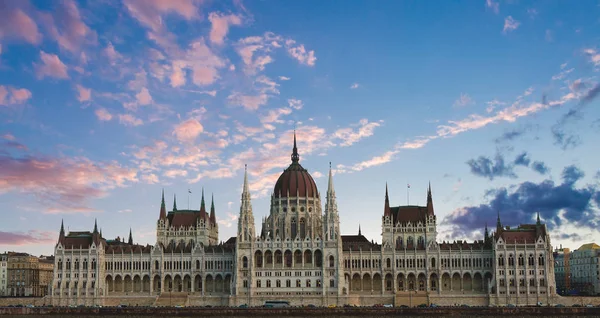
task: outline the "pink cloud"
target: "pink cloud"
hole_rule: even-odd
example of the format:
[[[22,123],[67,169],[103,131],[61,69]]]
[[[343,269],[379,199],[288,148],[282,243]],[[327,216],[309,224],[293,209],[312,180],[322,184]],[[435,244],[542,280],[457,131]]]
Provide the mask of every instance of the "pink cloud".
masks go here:
[[[357,125],[353,125],[359,127],[356,131],[352,128],[341,128],[336,131],[333,135],[333,137],[342,140],[340,146],[344,147],[349,146],[365,138],[372,136],[374,133],[375,128],[380,127],[383,122],[383,120],[376,122],[369,122],[368,119],[361,119]]]
[[[108,42],[107,46],[106,47],[103,51],[103,54],[110,60],[112,65],[114,65],[116,61],[121,59],[122,57],[122,55],[116,50],[111,42]]]
[[[39,44],[42,39],[42,35],[39,31],[36,23],[24,12],[20,9],[16,8],[8,8],[8,3],[5,3],[0,11],[0,38],[8,38],[21,39],[31,44]]]
[[[138,94],[136,94],[136,98],[139,104],[142,105],[147,105],[151,103],[152,103],[152,97],[146,87],[142,87],[142,88]]]
[[[176,169],[170,169],[172,170],[167,170],[163,175],[170,178],[180,177],[184,177],[187,176],[188,172],[186,170]]]
[[[10,86],[7,87],[0,85],[0,105],[8,106],[11,105],[23,104],[33,96],[30,91],[26,89],[22,88],[17,88]]]
[[[8,232],[0,231],[0,245],[15,245],[19,246],[26,245],[51,244],[56,242],[58,236],[57,232],[49,231],[42,231],[32,230],[25,233],[15,232]]]
[[[171,78],[171,83],[172,87],[177,87],[185,84],[186,81],[184,68],[192,71],[192,82],[198,86],[203,86],[212,84],[219,78],[218,69],[225,67],[226,64],[224,60],[212,51],[206,44],[204,39],[200,38],[190,44],[187,51],[180,53],[178,53],[179,57],[173,64]]]
[[[314,50],[308,51],[305,48],[303,44],[297,46],[293,46],[296,42],[292,40],[286,41],[288,53],[302,64],[309,66],[314,66],[316,61],[315,53]]]
[[[111,113],[109,112],[104,108],[99,108],[95,110],[95,114],[100,121],[110,121],[113,117]]]
[[[158,0],[147,0],[143,1],[131,0],[125,0],[124,3],[130,14],[143,25],[151,29],[156,32],[162,30],[164,25],[161,15],[170,13],[174,13],[188,20],[190,20],[198,17],[198,10],[194,3],[199,1],[191,0],[172,0],[168,1]]]
[[[2,135],[2,138],[6,140],[13,141],[17,138],[13,137],[15,136],[9,133]]]
[[[78,84],[77,83],[76,88],[78,92],[78,96],[77,98],[79,102],[83,102],[90,101],[91,99],[91,89],[83,87],[83,86]]]
[[[173,71],[170,77],[171,85],[173,87],[178,87],[184,85],[185,85],[186,81],[185,73],[179,63],[173,63],[172,68]]]
[[[41,65],[36,65],[38,78],[41,79],[45,77],[45,76],[58,78],[61,79],[65,79],[69,78],[66,65],[60,60],[58,56],[54,54],[46,53],[44,51],[40,51]]]
[[[210,41],[215,44],[222,45],[226,36],[231,25],[241,25],[242,22],[240,16],[233,14],[228,15],[224,15],[214,12],[209,15],[209,20],[212,25],[210,35]]]
[[[9,192],[17,192],[32,195],[35,200],[45,207],[43,211],[47,213],[82,212],[97,211],[88,205],[89,201],[93,199],[104,197],[108,191],[117,187],[124,187],[129,183],[137,181],[137,170],[126,168],[115,162],[105,163],[92,161],[83,157],[69,157],[57,158],[33,156],[29,155],[17,158],[3,154],[0,158],[0,193]]]
[[[516,30],[520,25],[520,22],[516,20],[510,16],[509,16],[505,18],[505,19],[503,31],[505,33]]]
[[[268,98],[267,94],[261,94],[253,96],[251,95],[246,95],[238,93],[234,93],[228,96],[228,101],[231,105],[244,107],[247,110],[252,111],[256,110],[262,106],[267,104]]]
[[[197,119],[191,118],[177,125],[174,130],[173,133],[179,141],[184,142],[192,142],[204,131],[203,127]]]
[[[140,119],[130,114],[120,114],[118,115],[119,121],[120,123],[125,125],[128,126],[138,126],[143,124],[143,121]]]
[[[53,14],[41,14],[41,21],[45,24],[45,28],[61,48],[73,53],[77,53],[81,50],[81,46],[85,43],[96,43],[96,33],[87,26],[83,21],[78,8],[75,2],[71,0],[66,0],[60,2]]]

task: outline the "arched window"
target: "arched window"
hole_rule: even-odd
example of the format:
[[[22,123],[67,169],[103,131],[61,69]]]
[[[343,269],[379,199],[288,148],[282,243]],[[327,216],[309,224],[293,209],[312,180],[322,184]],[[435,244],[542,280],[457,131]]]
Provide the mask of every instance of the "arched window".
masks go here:
[[[396,241],[396,249],[401,249],[405,246],[403,246],[403,241],[402,237],[398,237]]]
[[[97,264],[95,259],[92,259],[92,263],[91,267],[93,271],[94,269],[95,271],[96,267]]]
[[[58,261],[58,269],[61,270],[62,270],[63,264],[62,260],[60,258]]]
[[[533,266],[535,265],[535,261],[534,256],[533,254],[529,254],[528,260],[528,264],[529,266]]]
[[[431,258],[431,262],[430,264],[432,268],[435,268],[436,266],[436,260],[435,258]]]
[[[306,222],[304,218],[301,218],[300,221],[300,238],[304,239],[306,236]]]
[[[67,259],[66,262],[66,270],[70,270],[71,268],[71,264],[70,259]]]
[[[545,264],[545,262],[543,254],[541,254],[539,255],[538,264],[540,266],[544,266]]]
[[[333,240],[334,238],[334,228],[332,227],[330,227],[330,234],[329,232],[330,236],[330,239]]]
[[[510,266],[514,266],[514,258],[512,254],[509,255],[508,264]]]
[[[407,239],[407,247],[413,247],[414,243],[412,235],[411,237],[410,235]]]
[[[392,259],[388,258],[386,260],[386,267],[389,268],[391,267],[391,260]]]
[[[243,265],[243,268],[248,268],[248,258],[245,256],[244,256],[242,261]]]
[[[422,236],[419,236],[418,241],[418,247],[420,248],[424,248],[425,244],[424,239]]]
[[[200,270],[200,261],[198,260],[196,260],[196,270]]]
[[[498,257],[498,266],[504,266],[504,258],[502,254],[501,253]]]
[[[155,270],[159,270],[160,266],[159,268],[159,261],[157,260],[155,260]]]
[[[518,258],[518,265],[520,266],[524,266],[524,259],[523,254],[520,254]]]
[[[297,233],[297,225],[296,220],[297,219],[293,218],[291,220],[291,237],[294,238],[296,237]]]
[[[329,258],[329,267],[334,267],[335,263],[334,261],[334,257],[332,254]]]

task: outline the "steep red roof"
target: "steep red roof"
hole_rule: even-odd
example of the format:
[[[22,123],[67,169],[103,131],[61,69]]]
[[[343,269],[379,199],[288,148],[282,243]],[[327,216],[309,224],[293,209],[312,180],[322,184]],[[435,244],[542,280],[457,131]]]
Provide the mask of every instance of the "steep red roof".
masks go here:
[[[381,251],[381,245],[372,242],[368,240],[365,236],[361,235],[341,235],[342,240],[343,250],[346,251],[352,250],[353,251],[357,251],[362,250],[363,252],[367,252],[371,250],[376,251]]]
[[[189,226],[196,227],[196,221],[199,215],[196,211],[190,210],[178,210],[173,212],[169,212],[168,217],[170,225],[177,228],[182,226],[187,227],[191,227]]]
[[[420,221],[425,222],[427,218],[428,208],[421,206],[401,206],[395,207],[390,208],[393,219],[394,224],[398,222],[402,223],[406,223],[410,222],[412,223],[416,223]]]

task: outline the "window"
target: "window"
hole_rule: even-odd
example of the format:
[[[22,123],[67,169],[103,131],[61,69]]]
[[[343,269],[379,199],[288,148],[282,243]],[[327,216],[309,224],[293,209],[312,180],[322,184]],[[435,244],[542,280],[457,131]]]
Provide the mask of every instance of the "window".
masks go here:
[[[311,280],[310,279],[306,279],[306,283],[305,281],[306,285],[306,287],[311,287]]]
[[[271,288],[271,280],[267,280],[266,285],[267,288]]]
[[[509,255],[508,264],[510,266],[514,266],[514,258],[512,254]]]
[[[280,280],[276,280],[276,287],[280,288],[281,286],[281,281]]]
[[[257,280],[256,285],[257,288],[261,288],[262,287],[261,284],[261,280]]]
[[[500,266],[504,266],[504,258],[502,254],[500,254],[498,258],[498,265]]]
[[[286,287],[289,287],[287,288],[291,287],[291,280],[287,279],[289,280],[286,280]]]
[[[244,280],[243,282],[243,286],[244,288],[248,288],[248,280]]]
[[[243,268],[248,268],[248,259],[245,255],[243,258]]]
[[[329,267],[334,267],[335,264],[334,257],[332,254],[329,258]]]
[[[386,267],[389,268],[391,267],[391,259],[389,258],[387,258],[386,263]]]
[[[302,280],[298,279],[296,281],[296,287],[301,287],[301,281]]]

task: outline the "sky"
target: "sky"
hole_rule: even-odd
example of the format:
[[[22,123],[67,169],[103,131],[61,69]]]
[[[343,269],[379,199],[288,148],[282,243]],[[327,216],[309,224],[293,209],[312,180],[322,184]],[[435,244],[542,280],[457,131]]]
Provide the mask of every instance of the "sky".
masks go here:
[[[92,231],[96,219],[106,238],[127,236],[131,227],[135,243],[155,244],[162,189],[170,208],[175,194],[179,208],[199,209],[203,187],[208,202],[213,194],[221,241],[235,235],[245,163],[248,169],[255,223],[259,232],[261,219],[269,213],[269,198],[279,174],[290,164],[293,131],[296,127],[301,164],[312,174],[324,199],[331,161],[343,235],[357,234],[359,226],[366,237],[380,243],[386,181],[392,205],[425,205],[427,185],[431,182],[439,241],[482,239],[484,226],[495,227],[498,213],[504,226],[535,222],[537,212],[549,229],[553,246],[576,248],[587,242],[600,242],[600,179],[598,138],[600,134],[600,2],[596,1],[361,1],[133,1],[22,1],[0,1],[0,251],[21,251],[37,255],[53,253],[62,220],[67,230]]]

